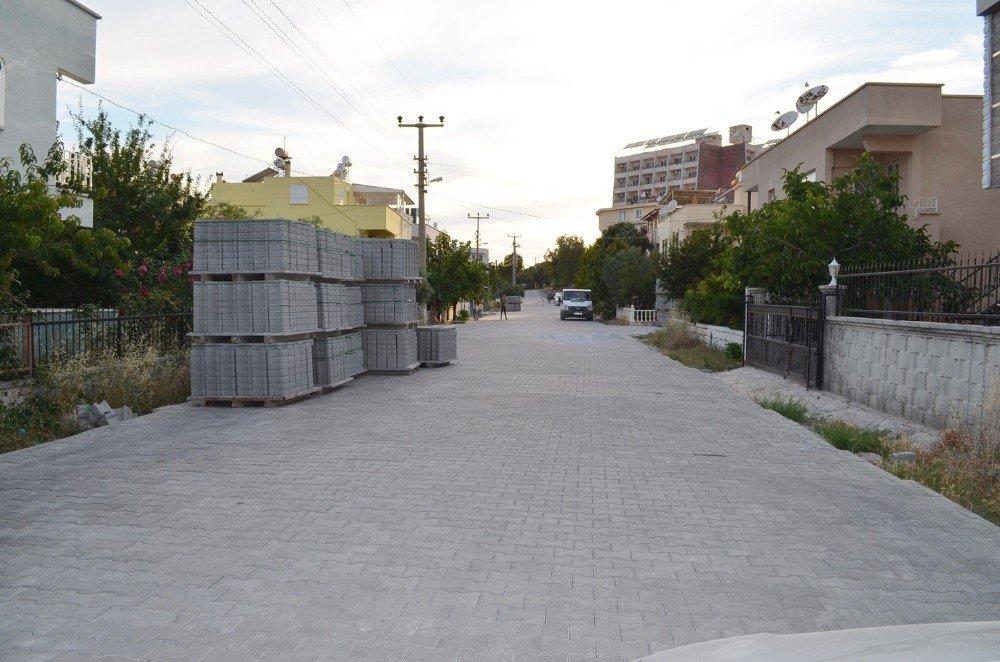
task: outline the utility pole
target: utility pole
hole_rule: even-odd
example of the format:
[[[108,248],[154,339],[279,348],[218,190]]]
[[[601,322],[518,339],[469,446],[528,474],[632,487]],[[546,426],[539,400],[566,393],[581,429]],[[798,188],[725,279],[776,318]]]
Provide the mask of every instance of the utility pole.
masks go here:
[[[513,251],[512,266],[512,270],[511,283],[516,286],[516,283],[517,251],[518,245],[516,239],[523,235],[518,235],[507,235],[512,238]]]
[[[477,222],[475,236],[475,240],[477,261],[482,262],[482,258],[479,252],[480,244],[480,220],[489,220],[489,212],[484,216],[482,216],[477,213],[477,215],[467,214],[468,219],[475,219]]]
[[[425,123],[421,114],[417,123],[409,124],[403,124],[403,116],[398,116],[398,126],[402,128],[418,128],[418,155],[414,158],[418,163],[418,168],[414,171],[418,176],[418,253],[421,273],[423,277],[426,273],[426,237],[425,214],[425,196],[427,181],[426,157],[424,153],[424,141],[423,132],[424,128],[436,128],[444,126],[444,116],[439,117],[440,123]]]

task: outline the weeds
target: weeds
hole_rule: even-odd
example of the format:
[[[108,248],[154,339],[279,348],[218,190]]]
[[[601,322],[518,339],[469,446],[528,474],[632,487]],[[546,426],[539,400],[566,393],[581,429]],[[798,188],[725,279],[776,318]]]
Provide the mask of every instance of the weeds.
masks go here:
[[[105,401],[115,408],[127,405],[137,414],[145,414],[160,406],[184,401],[190,392],[189,357],[187,350],[163,354],[152,348],[139,348],[120,357],[113,351],[102,351],[50,362],[48,367],[37,374],[32,395],[23,403],[0,407],[0,452],[6,452],[74,434],[82,429],[73,417],[77,405]]]
[[[775,395],[774,397],[757,399],[757,403],[763,408],[772,410],[793,421],[805,425],[808,423],[808,411],[806,405],[800,400]]]
[[[689,367],[709,370],[713,372],[720,372],[734,369],[742,365],[742,358],[733,358],[732,353],[708,345],[690,331],[686,323],[679,321],[671,321],[663,328],[643,336],[643,341],[658,348],[665,355]]]

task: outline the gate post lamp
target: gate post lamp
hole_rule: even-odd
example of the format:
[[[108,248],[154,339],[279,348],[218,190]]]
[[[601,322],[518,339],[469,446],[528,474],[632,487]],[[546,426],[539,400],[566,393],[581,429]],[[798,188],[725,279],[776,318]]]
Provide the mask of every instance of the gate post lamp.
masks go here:
[[[831,276],[831,280],[828,286],[837,286],[837,277],[839,273],[841,266],[834,258],[828,266],[828,271]]]

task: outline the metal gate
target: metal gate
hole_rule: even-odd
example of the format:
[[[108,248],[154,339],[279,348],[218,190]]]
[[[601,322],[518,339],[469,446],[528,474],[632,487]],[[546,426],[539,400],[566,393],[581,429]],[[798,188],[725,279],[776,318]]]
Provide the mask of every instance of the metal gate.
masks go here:
[[[816,296],[803,303],[752,303],[748,297],[746,304],[744,332],[745,363],[794,380],[810,388],[822,387],[822,362],[824,307],[820,298]]]

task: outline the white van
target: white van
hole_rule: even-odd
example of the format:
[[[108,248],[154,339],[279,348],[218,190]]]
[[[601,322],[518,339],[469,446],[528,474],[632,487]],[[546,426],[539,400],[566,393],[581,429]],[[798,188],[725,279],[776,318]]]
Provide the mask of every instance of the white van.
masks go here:
[[[592,291],[588,289],[565,289],[562,293],[563,295],[560,307],[560,319],[563,320],[571,318],[583,318],[592,321],[594,318],[594,312],[592,296]]]

